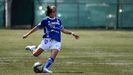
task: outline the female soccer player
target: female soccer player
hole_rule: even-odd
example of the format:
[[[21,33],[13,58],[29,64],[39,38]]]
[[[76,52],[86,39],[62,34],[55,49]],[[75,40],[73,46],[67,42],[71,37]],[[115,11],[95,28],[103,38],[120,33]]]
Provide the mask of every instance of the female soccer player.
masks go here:
[[[51,51],[51,55],[48,59],[44,64],[43,68],[43,72],[47,72],[50,73],[53,71],[48,70],[49,66],[53,63],[57,55],[60,50],[61,46],[61,32],[74,36],[75,39],[78,39],[79,37],[78,35],[73,32],[68,30],[64,28],[62,24],[60,19],[56,17],[56,7],[52,5],[51,6],[47,6],[46,17],[36,26],[27,33],[28,34],[23,35],[23,39],[27,38],[28,36],[39,29],[43,28],[44,30],[44,35],[42,40],[39,46],[35,49],[35,46],[27,46],[26,49],[32,51],[33,55],[37,57],[38,56],[44,51],[48,51],[49,50]]]

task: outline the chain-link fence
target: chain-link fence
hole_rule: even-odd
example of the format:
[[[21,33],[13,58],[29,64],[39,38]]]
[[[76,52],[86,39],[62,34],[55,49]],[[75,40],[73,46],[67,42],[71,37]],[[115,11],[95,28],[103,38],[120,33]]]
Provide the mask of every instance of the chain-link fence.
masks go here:
[[[0,0],[0,28],[3,28],[4,26],[4,0]]]
[[[45,13],[44,14],[46,6],[46,5],[51,4],[55,4],[57,7],[57,12],[58,10],[57,16],[61,18],[65,27],[73,28],[77,28],[96,27],[107,27],[105,28],[111,27],[118,28],[129,27],[133,27],[133,21],[132,23],[133,17],[133,1],[131,0],[38,0],[39,2],[36,1],[35,4],[36,11],[35,18],[36,18],[35,23],[36,24],[44,17]]]

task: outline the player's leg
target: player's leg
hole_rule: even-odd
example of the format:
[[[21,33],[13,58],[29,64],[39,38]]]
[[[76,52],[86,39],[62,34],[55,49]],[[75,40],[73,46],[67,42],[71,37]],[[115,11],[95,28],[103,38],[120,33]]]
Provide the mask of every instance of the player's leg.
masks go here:
[[[44,70],[48,70],[48,69],[50,66],[50,64],[51,66],[54,61],[60,50],[61,44],[60,42],[54,41],[51,43],[51,49],[50,47],[51,53],[51,54],[47,61],[45,62],[43,68],[44,66]]]
[[[26,48],[25,49],[32,52],[33,56],[37,57],[38,56],[44,51],[43,49],[38,47],[37,49],[35,45],[32,46],[26,46]]]
[[[48,59],[43,66],[44,73],[45,72],[46,72],[52,73],[53,72],[47,69],[51,66],[49,65],[53,65],[51,64],[53,63],[55,59],[58,54],[59,50],[57,49],[52,49],[51,51],[51,55]]]
[[[59,51],[56,49],[52,49],[51,51],[51,55],[46,62],[44,66],[44,68],[47,68],[48,69],[50,65],[54,62],[55,59],[58,54]]]
[[[49,40],[47,39],[43,39],[37,49],[35,45],[31,46],[26,46],[26,50],[31,51],[34,56],[36,56],[40,55],[43,51],[47,51],[49,47]]]
[[[37,57],[38,56],[44,51],[42,48],[38,48],[32,52],[33,56]]]

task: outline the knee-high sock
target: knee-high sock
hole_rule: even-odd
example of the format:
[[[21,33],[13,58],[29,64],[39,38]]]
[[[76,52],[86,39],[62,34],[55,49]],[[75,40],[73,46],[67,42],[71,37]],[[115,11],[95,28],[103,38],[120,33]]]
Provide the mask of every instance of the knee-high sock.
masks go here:
[[[51,55],[51,58],[50,56],[44,65],[45,66],[43,67],[48,69],[50,65],[54,62],[54,59]]]

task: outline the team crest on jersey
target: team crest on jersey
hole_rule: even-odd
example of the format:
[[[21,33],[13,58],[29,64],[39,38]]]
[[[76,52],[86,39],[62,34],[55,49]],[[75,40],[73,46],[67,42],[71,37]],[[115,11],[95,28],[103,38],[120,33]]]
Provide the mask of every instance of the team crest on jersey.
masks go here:
[[[59,21],[57,20],[56,22],[52,22],[48,21],[48,25],[52,28],[56,28],[56,25],[60,25]]]

